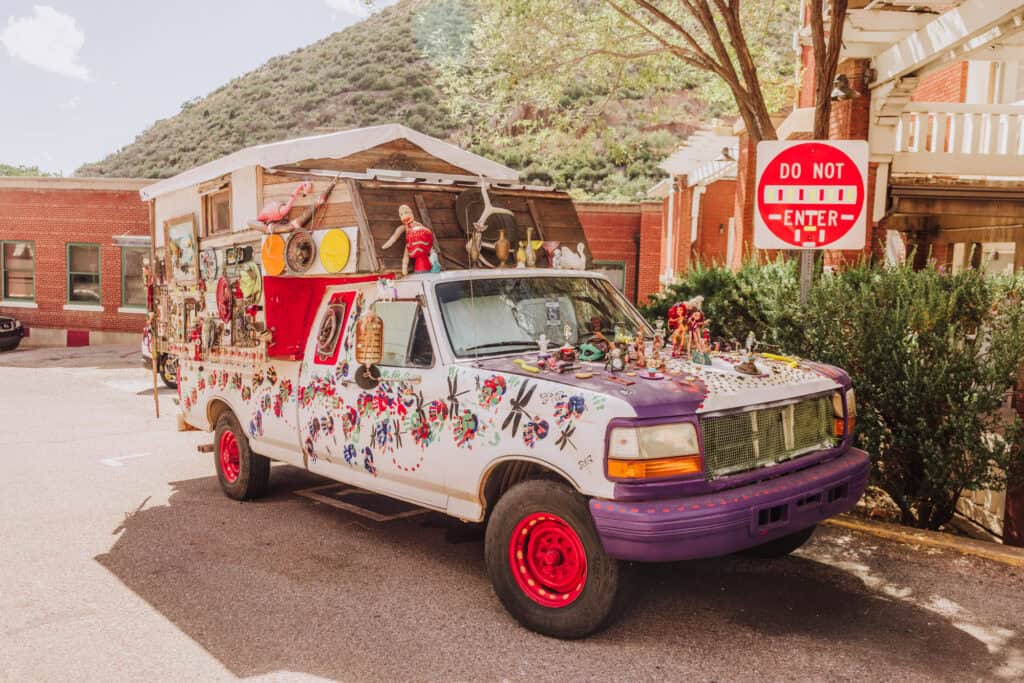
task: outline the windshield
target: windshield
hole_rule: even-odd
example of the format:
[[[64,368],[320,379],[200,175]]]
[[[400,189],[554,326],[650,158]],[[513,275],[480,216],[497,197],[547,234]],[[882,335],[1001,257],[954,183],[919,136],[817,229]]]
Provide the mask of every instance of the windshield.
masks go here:
[[[460,358],[513,353],[537,349],[540,336],[545,335],[552,350],[567,342],[575,346],[591,340],[598,330],[610,339],[617,329],[631,336],[640,328],[650,335],[650,328],[638,313],[609,282],[602,279],[582,277],[535,277],[519,278],[511,275],[506,277],[437,283],[436,292],[444,324],[455,355]]]

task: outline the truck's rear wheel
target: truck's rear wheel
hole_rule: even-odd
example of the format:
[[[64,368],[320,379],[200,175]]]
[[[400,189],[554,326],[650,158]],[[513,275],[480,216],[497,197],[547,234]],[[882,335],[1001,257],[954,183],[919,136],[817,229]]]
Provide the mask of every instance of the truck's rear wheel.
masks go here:
[[[814,526],[809,527],[766,543],[744,550],[740,554],[750,557],[765,559],[771,559],[780,558],[788,555],[802,546],[811,538],[816,528],[815,524]]]
[[[270,460],[251,451],[248,440],[232,412],[224,411],[217,420],[214,438],[214,459],[220,485],[227,496],[237,500],[247,500],[264,495],[268,487],[270,467]]]
[[[516,485],[504,494],[495,506],[487,524],[485,543],[486,564],[495,592],[508,611],[524,626],[545,635],[568,639],[584,637],[601,629],[611,622],[622,603],[624,580],[618,561],[606,555],[584,498],[561,483],[547,480],[529,480]]]
[[[167,387],[173,389],[177,389],[178,384],[177,379],[177,375],[178,361],[177,357],[168,355],[161,355],[158,366],[158,370],[162,380]]]

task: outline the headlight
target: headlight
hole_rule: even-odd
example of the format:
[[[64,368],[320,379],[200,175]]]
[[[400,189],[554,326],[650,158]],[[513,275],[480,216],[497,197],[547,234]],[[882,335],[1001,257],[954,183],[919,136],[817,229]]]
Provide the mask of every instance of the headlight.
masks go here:
[[[856,405],[856,398],[854,389],[852,387],[845,392],[845,413],[843,403],[843,395],[837,392],[832,395],[832,399],[834,418],[834,427],[833,432],[835,436],[842,437],[852,432],[855,425],[857,412]]]
[[[613,429],[609,439],[608,462],[608,477],[615,479],[633,479],[656,478],[701,473],[703,466],[695,424],[682,422],[648,427],[622,427]]]

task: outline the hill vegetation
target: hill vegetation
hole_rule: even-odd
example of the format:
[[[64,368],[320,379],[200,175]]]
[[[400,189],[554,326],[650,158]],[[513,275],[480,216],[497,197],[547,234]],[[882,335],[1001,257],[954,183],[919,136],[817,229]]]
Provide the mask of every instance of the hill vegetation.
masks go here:
[[[250,145],[349,128],[396,122],[463,146],[520,170],[527,181],[552,184],[588,198],[633,200],[663,175],[656,165],[707,115],[716,113],[685,91],[641,93],[571,92],[562,99],[566,111],[573,111],[574,99],[601,100],[604,104],[600,118],[575,127],[545,125],[558,112],[518,112],[520,124],[513,130],[479,121],[467,121],[463,112],[456,116],[445,78],[454,58],[464,52],[473,30],[472,0],[404,0],[307,47],[273,58],[259,68],[233,80],[204,97],[187,101],[177,115],[156,122],[128,145],[100,161],[81,166],[76,175],[163,178]]]

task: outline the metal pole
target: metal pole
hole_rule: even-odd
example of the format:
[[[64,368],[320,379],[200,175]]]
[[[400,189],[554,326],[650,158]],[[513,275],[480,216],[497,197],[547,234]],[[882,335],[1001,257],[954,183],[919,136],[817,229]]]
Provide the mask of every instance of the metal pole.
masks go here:
[[[156,316],[156,298],[157,294],[156,277],[156,253],[155,242],[156,238],[155,229],[155,199],[149,199],[149,209],[150,237],[151,238],[149,280],[146,284],[148,293],[152,295],[153,306],[149,313],[148,317],[150,324],[151,348],[151,362],[153,393],[155,416],[158,420],[160,416],[160,410],[157,378],[158,372],[157,364],[158,350],[158,332],[159,326]]]
[[[803,249],[800,253],[800,289],[799,300],[801,306],[807,306],[813,275],[816,252],[812,249]]]

